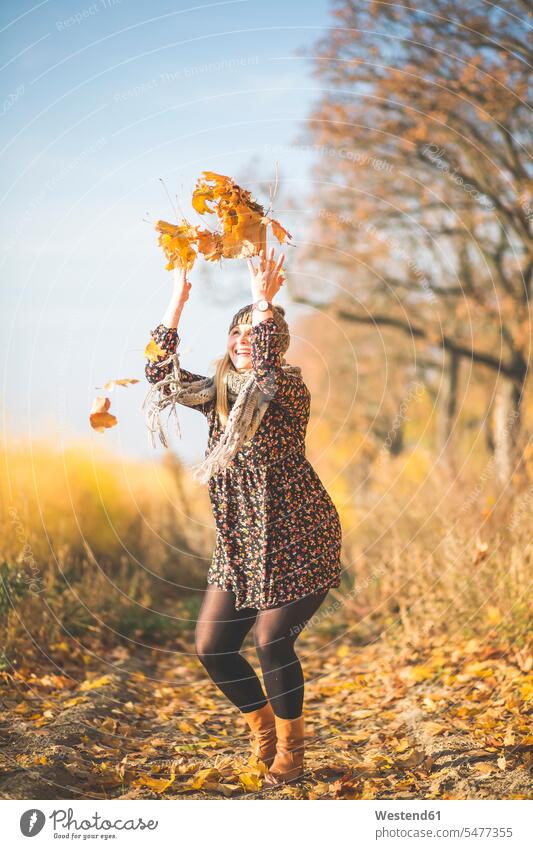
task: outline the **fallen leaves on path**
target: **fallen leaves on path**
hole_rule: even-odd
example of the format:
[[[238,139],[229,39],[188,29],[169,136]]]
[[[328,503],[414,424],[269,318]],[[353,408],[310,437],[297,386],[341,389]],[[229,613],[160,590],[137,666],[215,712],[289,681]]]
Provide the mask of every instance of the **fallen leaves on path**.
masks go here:
[[[305,799],[530,798],[533,739],[531,723],[533,684],[529,650],[472,639],[452,646],[444,639],[424,648],[381,641],[360,648],[344,640],[340,645],[314,633],[302,636],[300,645],[306,676],[306,777],[299,784],[263,789],[264,765],[249,756],[247,729],[237,710],[227,703],[206,677],[192,653],[132,653],[121,646],[106,666],[94,662],[90,669],[84,652],[60,653],[64,668],[46,670],[23,666],[15,673],[2,673],[4,694],[0,794],[10,798],[289,798]],[[252,647],[244,649],[247,657],[255,664]]]

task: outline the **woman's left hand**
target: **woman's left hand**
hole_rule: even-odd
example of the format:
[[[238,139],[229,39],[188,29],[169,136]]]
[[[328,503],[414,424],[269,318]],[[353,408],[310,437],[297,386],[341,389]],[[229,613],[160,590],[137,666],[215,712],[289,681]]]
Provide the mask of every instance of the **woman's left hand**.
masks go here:
[[[254,303],[263,297],[270,303],[283,284],[285,278],[281,269],[285,255],[282,252],[276,264],[274,256],[275,252],[272,247],[268,258],[265,257],[265,251],[261,250],[259,256],[259,267],[255,268],[250,257],[247,261],[251,279],[252,297]]]

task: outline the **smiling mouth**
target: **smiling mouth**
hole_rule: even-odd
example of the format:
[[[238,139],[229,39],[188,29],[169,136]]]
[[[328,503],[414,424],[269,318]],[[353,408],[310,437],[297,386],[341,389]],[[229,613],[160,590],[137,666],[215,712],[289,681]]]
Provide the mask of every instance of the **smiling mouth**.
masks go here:
[[[250,355],[250,350],[238,350],[240,351],[236,351],[237,356],[241,355],[245,356]]]

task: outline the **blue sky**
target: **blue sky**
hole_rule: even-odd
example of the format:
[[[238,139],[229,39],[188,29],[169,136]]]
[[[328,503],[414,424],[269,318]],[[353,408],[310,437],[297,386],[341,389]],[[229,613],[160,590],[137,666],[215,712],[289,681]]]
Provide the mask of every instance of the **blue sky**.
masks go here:
[[[246,185],[263,203],[269,199],[254,184],[273,179],[277,159],[285,191],[296,194],[309,191],[310,153],[291,146],[319,95],[319,82],[311,77],[309,60],[297,55],[298,48],[312,46],[329,23],[327,0],[295,3],[248,0],[214,3],[125,0],[26,3],[6,1],[0,11],[3,62],[2,181],[2,334],[5,354],[2,380],[3,430],[27,440],[49,435],[58,447],[73,437],[85,437],[127,457],[158,459],[159,452],[149,446],[141,405],[145,392],[143,351],[151,329],[160,322],[172,287],[152,224],[159,218],[176,218],[159,178],[173,196],[177,194],[183,213],[195,221],[188,199],[202,169],[246,178]],[[251,299],[245,261],[207,267],[199,260],[191,274],[192,292],[180,324],[182,366],[203,374],[212,373],[211,361],[225,349],[228,323],[237,308]],[[142,383],[109,395],[120,425],[100,436],[87,426],[91,403],[106,379],[138,376]],[[199,413],[184,409],[180,417],[183,439],[172,439],[178,454],[189,463],[201,457],[208,429]],[[305,238],[290,215],[277,205],[275,211],[298,239]],[[288,317],[296,318],[299,311],[291,306]]]

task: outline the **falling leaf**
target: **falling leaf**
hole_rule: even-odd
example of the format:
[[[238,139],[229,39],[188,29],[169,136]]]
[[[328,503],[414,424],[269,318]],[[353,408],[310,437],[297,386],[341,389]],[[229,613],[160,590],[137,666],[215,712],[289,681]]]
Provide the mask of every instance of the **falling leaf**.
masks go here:
[[[131,384],[139,383],[139,379],[131,378],[120,379],[110,380],[105,383],[103,387],[104,391],[111,391],[117,386],[127,386]]]
[[[90,423],[93,429],[99,432],[103,432],[107,429],[117,425],[117,418],[108,412],[110,405],[110,399],[104,396],[98,396],[93,402],[93,403],[90,415]]]
[[[292,239],[291,234],[277,221],[273,219],[270,219],[271,228],[274,235],[278,240],[280,244],[284,243],[288,239]]]

